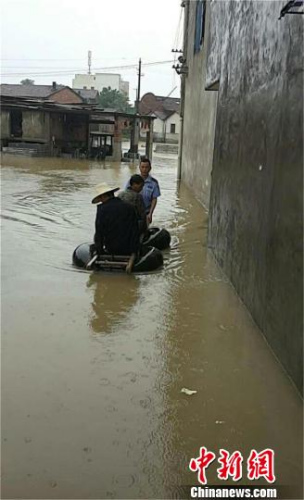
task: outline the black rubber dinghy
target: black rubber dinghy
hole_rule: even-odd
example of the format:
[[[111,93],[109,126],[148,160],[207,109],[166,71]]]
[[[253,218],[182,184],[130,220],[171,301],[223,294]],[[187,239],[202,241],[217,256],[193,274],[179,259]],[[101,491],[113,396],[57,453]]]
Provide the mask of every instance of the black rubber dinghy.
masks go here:
[[[163,266],[163,257],[161,251],[153,247],[148,247],[144,246],[141,251],[141,254],[134,264],[132,272],[135,273],[141,273],[154,271]],[[98,271],[117,272],[124,272],[129,258],[129,256],[104,255],[99,256],[90,266],[90,270]],[[76,267],[85,268],[91,260],[92,256],[89,243],[83,243],[74,250],[73,257],[73,263]]]
[[[168,248],[169,248],[171,240],[171,236],[169,232],[165,229],[163,228],[152,227],[147,230],[147,231],[144,236],[142,244],[145,247],[154,247],[160,250],[164,250]]]

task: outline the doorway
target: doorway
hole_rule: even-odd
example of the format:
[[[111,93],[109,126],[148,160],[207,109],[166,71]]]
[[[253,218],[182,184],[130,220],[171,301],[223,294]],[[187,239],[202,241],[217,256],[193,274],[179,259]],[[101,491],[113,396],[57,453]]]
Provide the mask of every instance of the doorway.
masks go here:
[[[21,138],[23,134],[22,125],[22,112],[18,110],[12,110],[10,113],[10,136],[12,137]]]

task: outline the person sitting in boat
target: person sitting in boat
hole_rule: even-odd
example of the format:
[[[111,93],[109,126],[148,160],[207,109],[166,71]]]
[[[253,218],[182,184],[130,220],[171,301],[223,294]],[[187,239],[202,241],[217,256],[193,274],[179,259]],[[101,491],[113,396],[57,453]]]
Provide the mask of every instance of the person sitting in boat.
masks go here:
[[[146,215],[147,225],[151,224],[152,222],[153,213],[156,207],[157,203],[157,199],[161,194],[158,181],[150,175],[151,167],[152,169],[151,162],[148,157],[141,157],[139,167],[140,173],[144,180],[144,185],[141,193],[144,201],[146,211]],[[126,187],[130,185],[129,181]]]
[[[139,227],[140,234],[142,234],[146,231],[147,227],[146,215],[146,211],[142,195],[140,194],[143,188],[144,184],[144,180],[138,173],[130,177],[129,186],[123,191],[118,194],[118,197],[124,201],[131,204],[135,209],[137,216]]]
[[[134,207],[115,196],[114,193],[120,189],[117,187],[113,187],[104,183],[96,186],[96,193],[92,201],[93,204],[97,204],[97,211],[95,223],[94,250],[99,255],[103,253],[108,253],[114,255],[131,255],[126,268],[126,272],[131,272],[134,261],[139,250],[139,230],[136,213]]]

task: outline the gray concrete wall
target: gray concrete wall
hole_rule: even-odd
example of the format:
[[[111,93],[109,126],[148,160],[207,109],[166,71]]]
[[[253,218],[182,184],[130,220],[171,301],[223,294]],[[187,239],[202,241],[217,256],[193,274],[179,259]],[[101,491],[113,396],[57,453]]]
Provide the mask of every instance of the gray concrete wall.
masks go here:
[[[44,140],[47,142],[49,139],[49,117],[48,113],[36,111],[22,111],[22,130],[23,132],[22,137],[25,141],[27,139],[38,140]]]
[[[114,139],[113,146],[113,151],[112,160],[115,161],[119,162],[121,160],[122,156],[122,148],[121,141],[118,141]]]
[[[186,27],[186,46],[184,52],[186,54],[187,64],[189,69],[188,74],[185,78],[185,94],[182,157],[182,179],[193,191],[198,200],[208,209],[209,203],[212,164],[213,158],[215,123],[218,93],[205,90],[206,70],[206,49],[208,45],[209,9],[208,3],[205,21],[205,36],[203,45],[201,49],[198,53],[194,54],[195,19],[196,9],[196,1],[190,1],[187,5],[187,10],[189,7],[189,15],[188,30]]]
[[[64,138],[64,114],[55,113],[51,113],[50,116],[50,137],[54,136],[55,138],[56,143],[61,144]]]
[[[303,248],[302,244],[303,222],[303,75],[302,58],[303,36],[303,17],[298,15],[288,15],[279,21],[280,10],[287,1],[251,1],[213,0],[211,4],[210,40],[206,81],[208,85],[220,80],[210,204],[209,243],[218,261],[232,282],[276,354],[300,390],[302,389],[303,357]],[[204,154],[202,140],[200,154]],[[192,166],[193,175],[198,171]],[[200,123],[197,118],[195,125]]]
[[[1,139],[6,139],[10,137],[10,116],[9,111],[1,110]]]

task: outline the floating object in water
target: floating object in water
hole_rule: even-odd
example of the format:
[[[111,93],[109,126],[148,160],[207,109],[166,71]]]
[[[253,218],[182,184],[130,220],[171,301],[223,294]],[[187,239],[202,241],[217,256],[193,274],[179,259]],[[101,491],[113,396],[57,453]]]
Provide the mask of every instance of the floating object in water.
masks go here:
[[[150,227],[146,232],[143,239],[142,245],[146,247],[154,247],[160,250],[164,250],[168,248],[169,248],[171,240],[171,236],[169,232],[165,229],[164,228]]]
[[[89,243],[83,243],[74,250],[73,257],[73,264],[78,267],[84,269],[89,268],[95,271],[125,272],[130,256],[108,255],[92,256]],[[150,272],[159,269],[163,264],[163,257],[161,251],[153,247],[144,247],[142,250],[140,256],[135,260],[132,273]]]
[[[182,388],[181,391],[183,393],[184,393],[189,396],[196,394],[198,392],[195,390],[190,390],[186,388]]]

